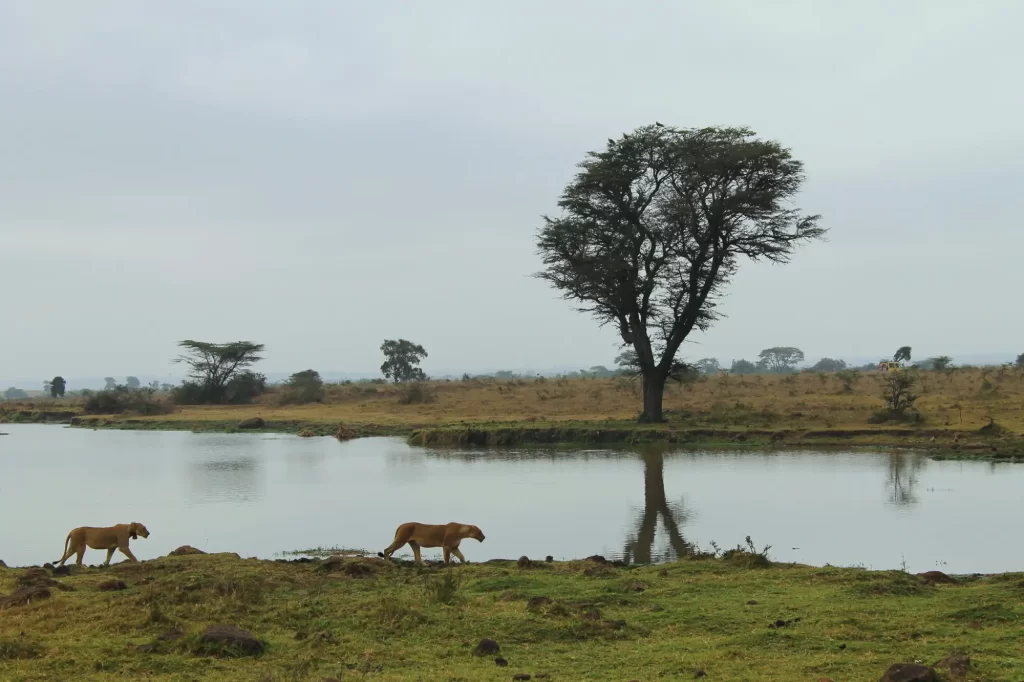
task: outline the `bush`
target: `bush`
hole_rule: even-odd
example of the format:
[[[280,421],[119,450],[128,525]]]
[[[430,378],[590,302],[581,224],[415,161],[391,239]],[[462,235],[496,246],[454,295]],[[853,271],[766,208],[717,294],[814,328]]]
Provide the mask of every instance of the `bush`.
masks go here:
[[[285,384],[279,399],[282,404],[302,404],[318,402],[323,402],[325,395],[324,384],[318,372],[310,369],[293,374]]]
[[[173,402],[180,405],[225,404],[249,404],[257,397],[266,391],[266,376],[245,370],[234,377],[220,390],[195,381],[185,381],[179,386],[172,389],[171,394]]]
[[[884,374],[882,381],[882,396],[886,403],[885,408],[874,413],[869,421],[873,423],[881,423],[889,421],[908,422],[918,422],[922,421],[920,414],[913,408],[918,396],[913,393],[913,388],[916,383],[916,378],[913,372],[905,370],[892,370]]]
[[[112,389],[99,391],[87,397],[83,405],[83,411],[87,414],[121,414],[127,412],[134,412],[141,415],[152,415],[165,414],[171,411],[169,406],[153,397],[155,392],[152,388],[133,389],[123,385],[119,385]]]

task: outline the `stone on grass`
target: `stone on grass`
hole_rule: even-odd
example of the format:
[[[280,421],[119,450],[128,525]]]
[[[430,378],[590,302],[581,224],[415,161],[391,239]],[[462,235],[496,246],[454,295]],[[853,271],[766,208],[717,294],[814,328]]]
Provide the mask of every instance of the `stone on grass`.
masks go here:
[[[897,663],[889,667],[881,677],[879,682],[938,682],[938,678],[934,669],[923,665],[915,664]]]
[[[264,420],[260,417],[253,417],[241,421],[238,425],[238,429],[261,429],[265,426]]]
[[[479,656],[487,656],[496,654],[500,652],[500,646],[494,639],[485,638],[480,640],[476,647],[475,647],[472,654]]]
[[[216,624],[206,627],[200,638],[200,642],[209,647],[219,649],[225,653],[235,653],[246,656],[255,656],[264,652],[264,644],[251,633],[231,625]]]

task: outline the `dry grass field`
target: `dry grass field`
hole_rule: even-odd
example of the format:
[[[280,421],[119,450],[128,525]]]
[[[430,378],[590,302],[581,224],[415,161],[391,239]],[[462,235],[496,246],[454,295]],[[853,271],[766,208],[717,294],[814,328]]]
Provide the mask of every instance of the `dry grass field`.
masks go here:
[[[283,404],[281,392],[272,389],[252,405],[174,407],[168,414],[149,416],[123,414],[88,420],[93,425],[150,428],[230,428],[253,416],[300,431],[304,425],[324,429],[342,423],[363,433],[408,433],[421,428],[548,428],[568,425],[634,429],[641,400],[638,381],[622,377],[599,379],[542,378],[499,380],[434,381],[414,386],[364,382],[328,385],[324,402],[304,405]],[[885,406],[882,397],[885,372],[810,373],[797,374],[710,375],[685,384],[669,383],[665,397],[666,428],[775,431],[809,430],[886,432],[907,425],[873,422],[872,416]],[[1004,435],[1024,434],[1024,371],[1007,366],[914,372],[916,407],[922,419],[916,426],[929,430],[976,432],[993,421]],[[0,420],[29,420],[33,414],[80,412],[81,404],[73,400],[0,403]]]

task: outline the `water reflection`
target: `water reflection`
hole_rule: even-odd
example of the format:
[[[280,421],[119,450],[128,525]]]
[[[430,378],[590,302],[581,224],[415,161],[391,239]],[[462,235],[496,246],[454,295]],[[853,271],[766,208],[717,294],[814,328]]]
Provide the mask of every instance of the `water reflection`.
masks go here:
[[[918,502],[913,490],[918,478],[917,474],[923,467],[926,461],[923,455],[908,453],[889,453],[887,457],[887,474],[886,485],[888,496],[888,502],[898,507],[910,507]]]
[[[262,478],[260,461],[253,457],[241,456],[211,458],[191,463],[186,470],[188,501],[199,504],[238,501],[256,501],[262,498]]]
[[[664,454],[658,450],[641,453],[644,464],[644,507],[638,519],[636,531],[626,541],[622,559],[628,563],[645,563],[684,556],[692,551],[692,545],[683,538],[681,529],[688,517],[680,504],[669,504],[664,483]],[[656,554],[653,552],[659,516],[668,535],[669,547],[665,550]]]

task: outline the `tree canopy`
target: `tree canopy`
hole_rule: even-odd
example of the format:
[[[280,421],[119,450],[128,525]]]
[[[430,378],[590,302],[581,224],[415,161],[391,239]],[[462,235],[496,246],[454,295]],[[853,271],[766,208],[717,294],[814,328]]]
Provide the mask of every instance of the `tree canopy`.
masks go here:
[[[385,340],[380,348],[385,357],[385,361],[381,366],[382,375],[396,383],[407,381],[419,381],[427,378],[424,372],[419,366],[421,360],[429,355],[422,346],[403,339],[396,340]]]
[[[803,165],[777,142],[757,139],[749,128],[681,129],[657,124],[645,126],[608,143],[604,150],[589,153],[573,181],[565,189],[558,204],[563,215],[545,218],[536,240],[544,267],[538,274],[584,311],[593,314],[601,324],[614,324],[624,345],[635,352],[644,384],[644,420],[661,421],[664,384],[672,370],[680,347],[693,330],[706,330],[718,316],[716,305],[743,259],[785,263],[799,244],[825,235],[817,216],[805,215],[788,205],[804,181]]]
[[[804,352],[798,348],[792,347],[775,347],[762,350],[759,354],[759,365],[768,371],[777,373],[793,371],[798,363],[803,362],[804,358]]]
[[[753,362],[743,359],[739,359],[732,362],[730,369],[730,373],[739,374],[749,374],[757,372],[757,367]]]
[[[841,371],[847,368],[847,363],[843,360],[824,357],[820,359],[818,362],[813,365],[811,369],[821,372],[836,372]]]
[[[66,382],[63,377],[58,375],[53,378],[49,383],[49,391],[52,398],[63,397],[66,391]]]
[[[901,346],[896,352],[893,357],[893,361],[898,362],[911,362],[911,352],[912,350],[910,346]]]

